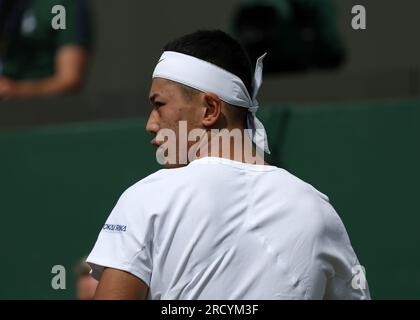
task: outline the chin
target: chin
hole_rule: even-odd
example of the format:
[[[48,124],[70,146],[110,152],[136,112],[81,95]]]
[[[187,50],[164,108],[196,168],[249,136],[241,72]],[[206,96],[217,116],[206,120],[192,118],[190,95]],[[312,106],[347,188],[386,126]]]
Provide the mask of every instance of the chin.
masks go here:
[[[171,169],[183,167],[189,165],[187,164],[163,164],[165,165],[161,165],[166,169]]]

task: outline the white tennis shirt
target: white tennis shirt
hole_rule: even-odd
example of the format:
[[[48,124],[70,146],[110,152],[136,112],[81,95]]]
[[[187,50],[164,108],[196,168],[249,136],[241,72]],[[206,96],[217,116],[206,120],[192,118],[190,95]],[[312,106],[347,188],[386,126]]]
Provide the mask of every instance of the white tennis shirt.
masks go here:
[[[150,287],[148,299],[370,299],[368,287],[362,282],[353,281],[353,274],[359,264],[343,224],[326,197],[311,186],[284,170],[274,166],[253,165],[215,157],[208,157],[195,160],[185,167],[174,169],[163,169],[147,177],[125,191],[107,220],[87,261],[91,264],[93,277],[98,279],[104,267],[110,267],[128,272],[139,278]]]

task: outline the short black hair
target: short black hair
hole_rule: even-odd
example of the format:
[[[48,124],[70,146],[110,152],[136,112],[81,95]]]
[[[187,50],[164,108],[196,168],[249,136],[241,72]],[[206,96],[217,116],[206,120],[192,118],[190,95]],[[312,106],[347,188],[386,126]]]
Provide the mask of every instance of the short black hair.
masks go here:
[[[253,68],[247,53],[240,43],[224,32],[220,30],[200,30],[193,33],[185,35],[172,41],[165,45],[164,51],[173,51],[189,55],[211,63],[220,67],[238,76],[243,82],[252,97]]]

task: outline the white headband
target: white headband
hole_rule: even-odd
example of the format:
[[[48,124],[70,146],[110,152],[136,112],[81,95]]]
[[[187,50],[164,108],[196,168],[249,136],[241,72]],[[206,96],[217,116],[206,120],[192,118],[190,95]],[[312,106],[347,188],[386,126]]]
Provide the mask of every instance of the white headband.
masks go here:
[[[253,82],[253,93],[251,97],[246,87],[240,78],[233,74],[215,65],[208,62],[189,55],[171,51],[165,51],[160,58],[158,63],[155,68],[152,78],[162,78],[186,85],[187,86],[203,92],[211,92],[216,94],[223,101],[229,104],[249,109],[247,123],[248,129],[251,129],[251,138],[257,147],[270,154],[268,146],[267,135],[263,124],[257,119],[256,114],[259,107],[256,97],[262,82],[263,59],[266,53],[257,60]]]

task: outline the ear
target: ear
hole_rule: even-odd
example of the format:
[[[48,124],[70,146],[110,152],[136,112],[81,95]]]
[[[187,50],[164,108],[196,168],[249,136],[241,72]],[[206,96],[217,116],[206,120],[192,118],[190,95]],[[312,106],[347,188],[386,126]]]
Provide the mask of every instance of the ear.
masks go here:
[[[218,120],[221,114],[222,104],[222,102],[218,96],[212,93],[204,93],[203,97],[204,101],[205,113],[203,118],[202,121],[203,126],[207,127],[211,127],[215,125],[215,124]]]

